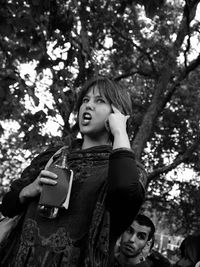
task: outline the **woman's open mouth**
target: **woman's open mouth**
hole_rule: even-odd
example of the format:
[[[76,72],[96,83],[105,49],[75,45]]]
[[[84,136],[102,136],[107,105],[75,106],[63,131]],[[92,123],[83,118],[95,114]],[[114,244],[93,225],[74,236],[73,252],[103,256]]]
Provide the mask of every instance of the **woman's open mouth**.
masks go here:
[[[92,118],[91,114],[87,112],[84,112],[82,116],[82,125],[88,125],[90,122]]]

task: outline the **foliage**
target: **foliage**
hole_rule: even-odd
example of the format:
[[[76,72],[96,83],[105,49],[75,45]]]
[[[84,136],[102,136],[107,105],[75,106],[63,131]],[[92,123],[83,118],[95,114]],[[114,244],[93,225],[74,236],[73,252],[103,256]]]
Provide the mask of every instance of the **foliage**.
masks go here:
[[[199,232],[200,214],[199,200],[200,202],[199,188],[194,184],[196,183],[191,181],[189,182],[184,182],[180,183],[179,187],[180,191],[180,198],[173,202],[170,210],[169,215],[171,219],[171,229],[174,230],[176,229],[176,232],[182,234],[186,235],[195,233]],[[179,208],[182,207],[181,209]]]
[[[1,144],[2,180],[6,169],[11,179],[16,178],[16,174],[20,169],[20,164],[14,162],[17,157],[16,149],[22,158],[29,150],[33,156],[49,145],[63,141],[68,141],[76,137],[78,131],[71,116],[77,114],[74,105],[79,89],[86,80],[96,74],[107,75],[125,83],[130,90],[133,106],[133,112],[130,119],[132,123],[132,146],[138,159],[144,163],[148,172],[148,181],[149,185],[148,198],[154,203],[160,203],[158,209],[165,208],[162,204],[166,202],[172,205],[174,201],[169,202],[169,193],[173,187],[174,183],[165,178],[168,172],[177,168],[180,164],[184,164],[198,173],[200,168],[199,163],[199,135],[200,97],[199,90],[200,54],[198,48],[193,45],[194,41],[198,42],[198,36],[200,23],[195,17],[199,0],[186,1],[150,1],[140,0],[134,1],[122,0],[98,1],[28,0],[18,1],[2,0],[0,8],[0,114],[0,133],[7,141]],[[17,122],[19,126],[12,145],[9,138],[5,135],[5,122]],[[59,120],[60,124],[56,134],[47,132],[45,127],[49,120]],[[182,189],[185,193],[190,188],[186,185]],[[186,201],[186,195],[182,194],[181,199]],[[179,201],[179,205],[184,210],[183,202]],[[23,64],[27,64],[26,69],[22,71]],[[32,108],[27,106],[27,102],[31,102]]]
[[[149,187],[148,197],[141,210],[148,216],[152,218],[156,226],[157,232],[161,232],[167,235],[176,236],[185,236],[199,232],[200,214],[199,199],[200,201],[199,187],[195,178],[184,179],[183,181],[172,180],[168,179],[166,181],[164,176],[157,184],[157,182],[152,182]],[[170,194],[173,187],[174,195]],[[162,195],[159,193],[162,192]],[[152,199],[152,195],[154,196]]]

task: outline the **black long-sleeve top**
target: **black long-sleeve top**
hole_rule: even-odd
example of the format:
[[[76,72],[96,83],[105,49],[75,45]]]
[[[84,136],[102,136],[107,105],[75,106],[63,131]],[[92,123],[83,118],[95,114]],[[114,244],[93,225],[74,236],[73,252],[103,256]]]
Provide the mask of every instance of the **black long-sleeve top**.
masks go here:
[[[59,253],[61,253],[60,246],[55,250],[55,236],[58,243],[62,241],[65,244],[64,255],[70,252],[76,259],[72,260],[78,263],[84,257],[82,251],[84,246],[84,252],[87,242],[87,237],[89,234],[91,240],[95,239],[96,233],[95,227],[99,228],[99,241],[95,241],[96,243],[95,247],[100,250],[104,243],[100,237],[103,232],[107,233],[105,237],[113,244],[120,235],[132,222],[143,202],[145,194],[144,189],[144,179],[140,179],[141,171],[136,164],[134,154],[131,150],[123,149],[112,150],[110,146],[101,146],[82,150],[75,150],[70,152],[68,156],[68,165],[74,172],[74,178],[69,208],[68,210],[61,210],[59,216],[53,221],[45,220],[39,216],[37,212],[38,198],[30,199],[27,203],[22,205],[19,200],[19,194],[23,187],[35,180],[44,167],[50,157],[55,153],[57,149],[50,149],[41,154],[33,160],[31,164],[23,173],[21,179],[14,181],[9,192],[4,197],[2,203],[2,212],[4,216],[12,217],[20,213],[25,210],[26,212],[21,240],[19,247],[18,253],[16,253],[15,263],[20,262],[22,250],[25,255],[24,261],[30,260],[30,264],[36,265],[45,263],[43,258],[46,254],[45,265],[50,261],[56,261]],[[34,242],[27,242],[27,237],[26,233],[34,233]],[[59,259],[60,265],[64,264],[65,256],[62,255],[62,259]],[[27,244],[34,248],[32,255],[28,249]],[[48,255],[52,250],[52,246],[55,257]],[[34,253],[42,256],[35,258]],[[102,225],[101,221],[106,221],[106,225]],[[85,266],[82,261],[80,266]],[[60,233],[61,229],[65,232]]]

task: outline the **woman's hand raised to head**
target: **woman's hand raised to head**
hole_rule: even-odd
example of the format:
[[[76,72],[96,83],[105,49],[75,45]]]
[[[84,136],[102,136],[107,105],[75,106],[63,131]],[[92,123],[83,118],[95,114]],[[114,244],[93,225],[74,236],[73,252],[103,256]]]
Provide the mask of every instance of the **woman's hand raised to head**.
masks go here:
[[[130,116],[128,115],[123,115],[116,107],[112,105],[113,113],[110,114],[108,118],[108,122],[110,130],[114,138],[113,149],[119,148],[123,147],[130,148],[130,144],[128,136],[126,129],[126,125],[127,121]]]
[[[126,116],[121,113],[114,105],[110,105],[112,106],[113,113],[110,114],[108,118],[109,127],[112,134],[114,137],[117,134],[123,133],[122,134],[126,133],[126,125],[127,121],[130,116],[128,115]]]
[[[57,180],[57,175],[47,170],[42,170],[39,175],[33,182],[22,189],[19,195],[20,202],[23,203],[25,202],[27,198],[35,197],[36,196],[40,194],[42,190],[42,186],[43,184],[50,185],[56,185],[57,183],[56,178]]]

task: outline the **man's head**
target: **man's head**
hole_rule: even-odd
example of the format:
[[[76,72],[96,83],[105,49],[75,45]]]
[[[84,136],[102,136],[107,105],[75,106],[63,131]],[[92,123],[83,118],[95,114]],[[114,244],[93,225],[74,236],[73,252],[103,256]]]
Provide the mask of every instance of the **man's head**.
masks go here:
[[[150,244],[154,236],[155,231],[155,227],[153,223],[147,216],[140,214],[139,214],[134,220],[132,224],[130,226],[123,234],[121,238],[120,250],[123,255],[127,258],[134,258],[141,254],[142,251],[149,241]]]

